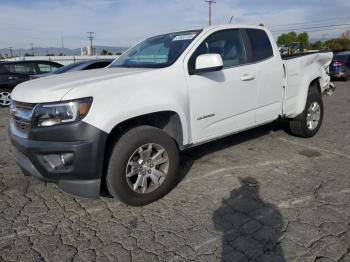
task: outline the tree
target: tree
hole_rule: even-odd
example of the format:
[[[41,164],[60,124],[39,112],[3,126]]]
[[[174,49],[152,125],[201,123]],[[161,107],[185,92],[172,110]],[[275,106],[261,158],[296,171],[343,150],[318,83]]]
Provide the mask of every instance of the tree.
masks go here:
[[[26,53],[23,55],[29,57],[27,56],[32,56],[34,55],[30,53]]]
[[[105,49],[103,49],[100,53],[100,55],[111,55],[113,54],[109,52]]]
[[[306,48],[309,44],[309,38],[308,33],[304,32],[300,34],[299,34],[297,38],[298,38],[298,42],[299,42],[303,43]]]
[[[0,59],[3,59],[4,58],[0,52]]]
[[[279,36],[277,40],[278,45],[280,46],[289,45],[294,42],[300,42],[304,44],[304,47],[308,47],[309,43],[309,36],[307,32],[305,32],[298,34],[295,32],[288,32],[290,33],[285,33]]]
[[[322,50],[324,47],[324,45],[322,41],[319,40],[314,43],[310,44],[310,48],[314,50]]]
[[[345,51],[350,50],[350,39],[344,38],[335,38],[337,39],[332,39],[325,42],[324,44],[327,48],[327,49],[331,50],[335,52]]]
[[[296,32],[288,32],[290,33],[285,33],[279,36],[277,40],[278,45],[282,46],[292,44],[290,43],[297,42],[298,40],[298,36]]]

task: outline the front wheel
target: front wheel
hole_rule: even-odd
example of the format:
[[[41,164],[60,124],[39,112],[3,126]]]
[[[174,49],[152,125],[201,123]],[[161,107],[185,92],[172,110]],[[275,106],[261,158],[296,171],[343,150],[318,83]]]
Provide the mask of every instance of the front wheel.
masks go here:
[[[294,135],[307,138],[314,136],[317,133],[321,126],[323,118],[324,107],[323,105],[322,96],[317,92],[309,92],[305,108],[303,112],[298,116],[296,118],[289,121],[290,132]]]
[[[135,206],[145,205],[154,201],[164,196],[171,190],[175,183],[179,160],[177,146],[173,139],[160,129],[149,126],[139,126],[128,131],[118,140],[113,149],[109,160],[106,177],[107,188],[111,195],[118,198],[124,203]]]
[[[11,91],[8,89],[1,88],[0,91],[0,106],[2,107],[6,107],[10,105],[11,95]]]

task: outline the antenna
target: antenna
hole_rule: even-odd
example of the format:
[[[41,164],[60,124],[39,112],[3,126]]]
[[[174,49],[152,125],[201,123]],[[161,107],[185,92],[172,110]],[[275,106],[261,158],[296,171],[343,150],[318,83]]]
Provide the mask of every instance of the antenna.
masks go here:
[[[209,25],[213,24],[212,23],[212,4],[216,3],[216,0],[205,0],[206,3],[207,1],[209,8]]]
[[[233,16],[231,16],[229,23],[230,25],[233,19]]]

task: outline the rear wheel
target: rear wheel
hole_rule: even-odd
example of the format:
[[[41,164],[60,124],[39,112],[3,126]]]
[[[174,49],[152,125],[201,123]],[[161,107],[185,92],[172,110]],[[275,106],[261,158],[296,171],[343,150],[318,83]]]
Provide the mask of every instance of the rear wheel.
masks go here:
[[[304,111],[300,115],[295,118],[290,120],[289,123],[290,130],[292,134],[298,136],[307,138],[313,136],[317,133],[321,126],[323,118],[323,111],[324,109],[323,104],[322,97],[320,93],[316,91],[311,91],[308,95],[306,105]]]
[[[118,198],[126,204],[137,206],[148,204],[162,197],[169,192],[176,182],[176,176],[178,169],[178,150],[174,140],[161,130],[157,128],[149,126],[139,126],[128,131],[118,140],[113,149],[108,165],[106,180],[107,188],[111,195]]]
[[[8,89],[1,88],[0,91],[0,106],[2,107],[6,107],[10,105],[11,93],[12,92]]]

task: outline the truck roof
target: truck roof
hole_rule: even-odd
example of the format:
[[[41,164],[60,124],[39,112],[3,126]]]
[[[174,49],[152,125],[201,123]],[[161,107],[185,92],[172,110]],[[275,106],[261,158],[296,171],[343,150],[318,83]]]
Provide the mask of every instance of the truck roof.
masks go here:
[[[228,29],[233,28],[231,29],[240,28],[244,28],[261,29],[268,29],[264,26],[256,25],[238,24],[223,24],[221,25],[213,25],[204,27],[203,30],[222,29]]]

